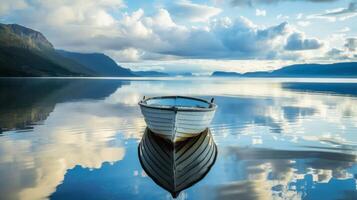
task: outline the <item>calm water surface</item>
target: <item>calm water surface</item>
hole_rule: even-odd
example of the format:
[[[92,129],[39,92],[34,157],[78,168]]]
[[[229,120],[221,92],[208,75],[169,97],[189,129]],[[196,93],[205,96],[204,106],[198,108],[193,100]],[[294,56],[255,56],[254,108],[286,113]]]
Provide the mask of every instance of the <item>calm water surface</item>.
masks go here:
[[[146,126],[137,103],[143,96],[168,95],[190,95],[208,99],[214,97],[218,108],[210,129],[218,150],[216,161],[204,178],[179,194],[178,199],[357,199],[357,80],[317,79],[190,79],[155,80],[75,79],[0,79],[0,199],[172,199],[171,194],[157,184],[144,172],[138,157],[138,145],[144,133]]]

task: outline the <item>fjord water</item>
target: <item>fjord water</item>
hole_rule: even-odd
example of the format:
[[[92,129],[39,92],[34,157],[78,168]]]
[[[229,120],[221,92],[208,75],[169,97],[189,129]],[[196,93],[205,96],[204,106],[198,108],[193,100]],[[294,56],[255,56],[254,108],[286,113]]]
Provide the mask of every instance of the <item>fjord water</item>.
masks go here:
[[[144,133],[146,126],[137,103],[143,96],[170,95],[189,95],[209,99],[213,96],[218,107],[210,129],[218,150],[216,161],[206,176],[200,181],[180,193],[178,199],[357,199],[357,81],[351,79],[209,79],[118,79],[0,79],[0,199],[171,199],[171,194],[156,184],[145,172],[141,166],[138,156],[138,145]]]

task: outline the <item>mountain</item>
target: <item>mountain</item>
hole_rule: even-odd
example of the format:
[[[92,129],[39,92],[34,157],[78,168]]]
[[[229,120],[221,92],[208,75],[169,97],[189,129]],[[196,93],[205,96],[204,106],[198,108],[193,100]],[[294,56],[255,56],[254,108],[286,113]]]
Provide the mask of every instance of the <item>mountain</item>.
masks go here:
[[[138,76],[147,77],[167,77],[171,75],[168,74],[163,72],[153,71],[133,71],[134,74]]]
[[[16,24],[1,24],[0,22],[0,35],[1,45],[4,46],[8,46],[29,49],[43,50],[47,49],[48,50],[53,49],[53,45],[39,32]]]
[[[235,72],[228,72],[220,71],[217,71],[213,72],[211,76],[216,77],[235,77],[242,76],[242,74]]]
[[[134,74],[130,69],[124,68],[120,66],[112,59],[108,56],[104,54],[98,53],[78,53],[61,50],[56,50],[57,52],[58,53],[64,57],[71,59],[79,63],[84,66],[93,71],[99,76],[137,76],[135,72]]]
[[[72,60],[62,56],[56,52],[53,46],[42,33],[16,24],[0,24],[0,76],[94,76],[95,72]]]
[[[292,65],[270,72],[252,72],[244,74],[244,76],[248,76],[253,77],[259,76],[280,77],[357,77],[357,62],[348,62],[344,63],[324,64],[302,64]]]
[[[268,72],[250,72],[242,74],[233,72],[220,72],[222,71],[213,72],[211,76],[218,77],[233,77],[231,76],[238,77],[337,77],[357,77],[357,62],[344,62],[346,63],[323,64],[300,64],[287,66],[280,69]]]

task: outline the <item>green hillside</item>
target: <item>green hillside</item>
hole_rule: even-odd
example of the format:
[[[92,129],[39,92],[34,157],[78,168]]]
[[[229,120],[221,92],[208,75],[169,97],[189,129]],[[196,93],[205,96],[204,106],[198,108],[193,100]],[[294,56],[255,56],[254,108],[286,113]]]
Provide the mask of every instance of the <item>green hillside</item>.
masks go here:
[[[0,24],[0,76],[4,77],[11,76],[93,76],[97,73],[70,59],[64,57],[57,53],[50,42],[39,32],[16,24]]]
[[[118,65],[115,61],[108,56],[104,54],[100,53],[80,53],[72,52],[61,50],[56,50],[59,54],[66,58],[71,59],[81,64],[91,70],[95,72],[99,76],[108,76],[106,77],[115,76],[119,77],[122,76],[129,77],[136,76],[138,76],[131,71],[131,70]]]

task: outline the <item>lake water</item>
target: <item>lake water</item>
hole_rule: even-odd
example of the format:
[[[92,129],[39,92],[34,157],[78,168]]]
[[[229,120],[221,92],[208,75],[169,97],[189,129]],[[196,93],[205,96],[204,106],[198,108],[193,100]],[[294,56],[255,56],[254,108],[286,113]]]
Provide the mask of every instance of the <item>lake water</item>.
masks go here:
[[[214,97],[218,107],[210,129],[218,152],[215,162],[205,176],[195,184],[180,193],[177,199],[357,199],[357,80],[348,79],[198,79],[137,79],[133,80],[103,79],[0,79],[0,199],[144,199],[172,199],[171,194],[159,185],[144,171],[138,156],[138,145],[144,133],[146,126],[137,103],[143,96],[172,95],[187,95],[200,97],[208,100]]]

